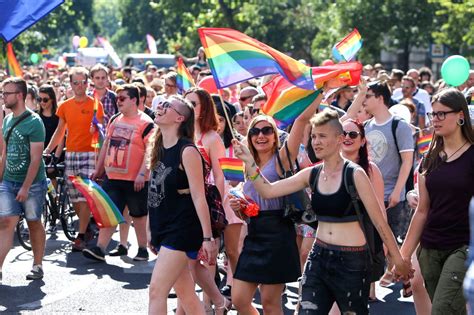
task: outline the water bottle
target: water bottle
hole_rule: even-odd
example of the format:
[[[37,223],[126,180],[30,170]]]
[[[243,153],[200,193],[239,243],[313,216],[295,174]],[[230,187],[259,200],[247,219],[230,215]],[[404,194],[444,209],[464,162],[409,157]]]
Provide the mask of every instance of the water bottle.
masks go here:
[[[47,191],[54,199],[56,196],[56,191],[52,182],[50,178],[47,178]]]

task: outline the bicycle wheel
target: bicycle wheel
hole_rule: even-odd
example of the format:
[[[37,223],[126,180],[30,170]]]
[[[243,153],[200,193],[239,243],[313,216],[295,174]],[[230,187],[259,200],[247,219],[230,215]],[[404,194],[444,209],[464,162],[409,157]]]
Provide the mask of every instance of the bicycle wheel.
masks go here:
[[[71,204],[70,204],[66,195],[66,197],[60,206],[60,219],[63,231],[67,238],[73,242],[76,238],[77,234],[79,230],[79,219]]]
[[[16,234],[19,242],[22,247],[27,250],[31,250],[30,236],[28,226],[26,220],[22,217],[20,217],[20,219],[17,224],[16,229]]]

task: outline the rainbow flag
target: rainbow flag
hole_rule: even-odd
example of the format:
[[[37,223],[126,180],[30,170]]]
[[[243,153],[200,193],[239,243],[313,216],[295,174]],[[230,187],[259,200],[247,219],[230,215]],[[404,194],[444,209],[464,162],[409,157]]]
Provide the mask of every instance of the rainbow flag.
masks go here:
[[[98,110],[99,102],[97,95],[94,92],[94,106],[92,123],[95,127],[96,129],[92,137],[91,144],[91,146],[95,149],[100,149],[102,145],[105,138],[105,131],[102,123],[99,122],[96,115]]]
[[[338,83],[333,80],[332,84],[334,88],[336,84],[337,85],[342,86],[354,86],[359,84],[360,78],[362,71],[363,65],[358,62],[342,62],[344,63],[335,64],[327,66],[312,67],[312,75],[315,83],[318,88],[321,88],[324,84],[326,82],[332,79],[337,79]]]
[[[265,114],[273,117],[280,129],[284,129],[294,122],[295,119],[316,99],[320,92],[318,91],[301,89],[286,81],[280,74],[268,82],[262,88],[267,97],[267,102],[263,105],[262,110]]]
[[[347,61],[351,61],[355,56],[362,46],[362,41],[361,36],[357,29],[355,29],[345,37],[333,47],[333,55],[336,60],[341,61],[343,59]]]
[[[85,197],[92,214],[99,228],[105,228],[117,226],[118,224],[125,223],[125,220],[121,213],[105,191],[95,182],[89,179],[71,175],[69,177],[75,188],[81,192]]]
[[[432,134],[429,134],[418,138],[417,143],[418,151],[420,155],[421,155],[425,154],[428,150],[432,139]]]
[[[18,61],[16,58],[13,48],[12,43],[11,42],[7,43],[7,53],[6,51],[8,71],[10,76],[14,76],[21,77],[23,74],[22,70]]]
[[[180,92],[183,93],[190,88],[195,86],[194,80],[188,70],[181,57],[179,57],[177,64],[177,85]]]
[[[266,75],[279,73],[287,80],[298,87],[309,90],[315,89],[311,76],[311,72],[309,67],[294,59],[255,39],[235,30],[227,28],[200,28],[198,32],[207,57],[208,62],[215,81],[217,88],[221,89],[226,87],[252,78]]]
[[[237,158],[219,158],[219,163],[224,174],[225,179],[230,181],[234,181],[243,182],[245,178],[244,177],[244,170],[243,161]]]

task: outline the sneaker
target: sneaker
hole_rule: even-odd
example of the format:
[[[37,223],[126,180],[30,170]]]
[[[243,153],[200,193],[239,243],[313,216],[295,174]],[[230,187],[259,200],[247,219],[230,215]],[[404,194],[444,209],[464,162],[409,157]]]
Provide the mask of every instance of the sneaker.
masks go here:
[[[135,261],[147,261],[149,259],[149,255],[147,249],[145,248],[139,248],[138,251],[137,255],[132,259]]]
[[[84,256],[84,257],[97,261],[105,262],[105,254],[101,248],[97,246],[94,247],[90,248],[91,249],[85,248],[82,252]]]
[[[109,252],[109,256],[124,256],[128,254],[128,249],[124,246],[121,244],[119,244],[115,249]]]
[[[43,278],[44,274],[42,267],[39,265],[34,265],[32,269],[28,275],[26,277],[27,280],[38,280]]]
[[[76,238],[72,244],[72,251],[75,252],[82,252],[85,248],[86,243],[85,242],[84,240],[77,238]]]
[[[226,286],[222,287],[220,291],[222,295],[228,298],[231,298],[231,286],[229,285],[224,285]]]
[[[49,227],[47,231],[47,234],[56,234],[57,230],[57,226],[56,225],[53,225],[49,226]]]

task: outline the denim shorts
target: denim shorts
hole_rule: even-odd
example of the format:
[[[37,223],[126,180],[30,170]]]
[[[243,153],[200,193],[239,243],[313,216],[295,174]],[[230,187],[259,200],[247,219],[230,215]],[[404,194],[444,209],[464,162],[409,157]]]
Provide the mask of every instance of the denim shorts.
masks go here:
[[[41,220],[41,216],[47,190],[47,182],[45,179],[32,184],[30,187],[27,200],[24,202],[18,202],[16,199],[17,194],[24,183],[18,182],[14,182],[5,180],[0,183],[0,217],[17,216],[24,215],[27,221],[36,221]]]
[[[351,247],[346,247],[342,250],[338,250],[333,248],[325,248],[317,244],[316,240],[306,262],[303,275],[300,282],[300,297],[298,314],[312,314],[310,315],[328,314],[335,301],[342,313],[368,314],[368,301],[370,285],[370,263],[368,250],[350,251]]]

